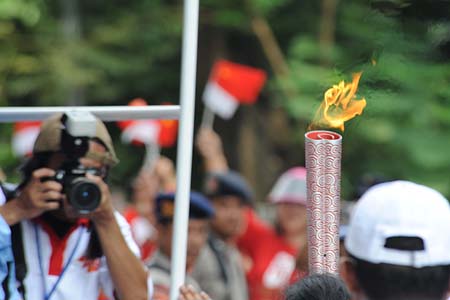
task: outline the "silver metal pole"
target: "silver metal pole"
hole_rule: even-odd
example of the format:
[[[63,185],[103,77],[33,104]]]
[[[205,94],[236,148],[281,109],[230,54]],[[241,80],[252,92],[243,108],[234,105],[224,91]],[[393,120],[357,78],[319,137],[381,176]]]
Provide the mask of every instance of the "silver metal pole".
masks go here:
[[[70,111],[87,111],[92,113],[104,121],[136,120],[137,119],[178,119],[180,114],[180,106],[176,105],[163,105],[159,106],[74,106],[30,107],[6,107],[0,108],[0,123],[6,123],[20,121],[32,121],[43,120],[55,113],[60,113]]]
[[[198,19],[199,4],[199,0],[184,0],[184,6],[183,33],[181,79],[180,98],[181,111],[177,155],[176,202],[175,200],[174,228],[172,240],[171,275],[170,300],[178,300],[179,289],[185,280],[186,264],[187,234],[189,210],[189,195],[191,184],[192,152],[193,142],[193,131],[195,104],[196,69],[197,57]]]

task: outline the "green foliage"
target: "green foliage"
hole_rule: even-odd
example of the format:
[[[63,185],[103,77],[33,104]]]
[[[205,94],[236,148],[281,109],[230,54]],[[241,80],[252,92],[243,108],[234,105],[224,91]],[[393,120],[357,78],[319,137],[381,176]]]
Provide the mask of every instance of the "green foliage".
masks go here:
[[[136,97],[143,97],[153,104],[170,101],[177,104],[179,79],[182,11],[181,6],[160,1],[81,1],[73,0],[71,11],[67,12],[61,6],[64,1],[18,0],[1,0],[0,8],[0,105],[5,106],[32,105],[107,105],[124,104]],[[11,132],[11,125],[0,125],[0,132],[4,138],[1,142],[0,164],[11,180],[17,175],[14,170],[20,162],[12,156],[10,144]],[[125,159],[115,171],[129,179],[131,172],[137,172],[136,161]],[[67,32],[63,26],[71,26],[73,19],[79,23],[77,29]],[[72,92],[83,96],[75,102],[69,102]],[[128,151],[140,151],[128,145]],[[119,141],[118,132],[114,132],[114,139]],[[140,155],[128,156],[139,159]]]
[[[326,47],[321,41],[320,25],[323,20],[323,0],[227,0],[201,0],[200,5],[200,49],[202,54],[199,58],[198,95],[200,95],[213,59],[223,57],[264,68],[269,71],[270,80],[257,107],[261,111],[283,107],[290,119],[284,131],[291,135],[282,148],[294,153],[300,163],[304,154],[297,149],[303,142],[304,131],[320,104],[326,89],[341,80],[351,81],[351,72],[363,71],[358,96],[366,98],[368,103],[364,114],[349,122],[344,133],[343,190],[345,198],[352,195],[356,183],[363,174],[370,172],[382,174],[389,178],[405,178],[431,185],[450,196],[450,105],[450,58],[448,54],[450,35],[449,11],[445,1],[393,0],[375,0],[369,1],[349,0],[337,2],[335,22],[331,22],[332,41]],[[182,2],[154,0],[71,1],[75,6],[67,13],[57,0],[1,0],[0,8],[0,105],[107,105],[124,104],[134,97],[143,97],[154,105],[164,101],[178,102],[182,21]],[[290,68],[290,76],[282,79],[275,78],[265,53],[251,26],[251,18],[256,15],[266,18],[273,31]],[[142,150],[126,145],[116,145],[122,161],[111,180],[118,181],[130,177],[136,172],[143,155]],[[0,128],[0,163],[9,175],[20,162],[12,156],[9,144],[12,126],[3,124]],[[226,124],[235,137],[237,119]],[[74,19],[80,26],[71,32],[65,29]],[[111,124],[114,139],[119,141],[119,131]],[[69,102],[72,94],[83,95],[74,103]],[[285,166],[289,163],[284,155],[279,155]],[[234,138],[227,142],[236,145]],[[235,145],[233,156],[239,151]],[[284,90],[291,91],[288,98]]]
[[[293,42],[289,48],[289,62],[297,83],[298,95],[297,99],[286,99],[285,106],[292,117],[304,120],[313,117],[313,107],[317,107],[322,99],[321,92],[340,80],[350,81],[352,72],[363,71],[358,94],[365,97],[368,103],[363,115],[348,124],[344,137],[344,155],[343,164],[344,182],[356,182],[363,172],[381,173],[388,178],[399,178],[415,180],[432,186],[450,196],[450,156],[447,151],[450,147],[449,131],[450,125],[449,95],[450,91],[450,58],[440,51],[438,45],[448,37],[448,23],[440,21],[418,23],[415,17],[403,16],[401,10],[394,16],[384,14],[359,1],[347,1],[338,6],[337,15],[336,40],[327,58],[328,62],[324,63],[317,34],[313,32],[300,35]],[[343,190],[348,195],[350,185]]]
[[[24,25],[31,26],[35,25],[39,21],[41,14],[39,7],[40,1],[15,0],[14,0],[2,0],[0,3],[0,19],[16,19],[21,21]]]

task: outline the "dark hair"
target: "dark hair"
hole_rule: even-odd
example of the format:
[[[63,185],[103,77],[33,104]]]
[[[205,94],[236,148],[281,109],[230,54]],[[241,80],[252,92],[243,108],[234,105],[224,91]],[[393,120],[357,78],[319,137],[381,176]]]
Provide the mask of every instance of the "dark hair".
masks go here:
[[[357,279],[363,291],[370,300],[442,300],[449,287],[450,271],[450,265],[418,268],[388,264],[375,264],[349,256],[355,261],[354,266]]]
[[[19,189],[26,185],[31,178],[33,172],[36,170],[47,166],[51,157],[55,152],[47,151],[48,152],[44,152],[36,153],[25,161],[19,168],[19,172],[20,171],[22,175],[22,179],[20,185],[19,184]]]
[[[350,293],[342,280],[338,277],[332,274],[325,273],[323,274],[316,274],[310,275],[289,286],[285,293],[285,300],[350,300]]]

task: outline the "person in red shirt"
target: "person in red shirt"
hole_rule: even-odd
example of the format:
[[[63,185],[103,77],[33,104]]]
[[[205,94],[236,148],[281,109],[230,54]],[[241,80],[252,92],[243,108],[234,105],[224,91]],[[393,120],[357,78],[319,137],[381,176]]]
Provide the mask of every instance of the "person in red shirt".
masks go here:
[[[276,213],[274,225],[263,221],[250,206],[246,211],[240,235],[235,242],[242,255],[248,285],[250,300],[281,299],[285,288],[290,284],[304,275],[307,263],[307,234],[306,211],[306,169],[302,167],[295,167],[286,171],[277,181],[268,196],[268,200],[274,205]],[[197,136],[197,147],[205,162],[205,167],[208,172],[227,172],[229,168],[224,155],[220,138],[213,130],[206,128],[201,128]]]
[[[243,256],[247,271],[247,278],[251,300],[277,299],[281,297],[285,288],[291,283],[303,276],[303,272],[298,267],[304,264],[297,263],[304,258],[299,254],[306,253],[306,170],[302,167],[294,167],[287,171],[278,179],[268,197],[269,201],[275,205],[276,215],[274,225],[269,224],[260,219],[252,209],[248,209],[246,217],[246,223],[240,236],[237,241],[237,245]]]

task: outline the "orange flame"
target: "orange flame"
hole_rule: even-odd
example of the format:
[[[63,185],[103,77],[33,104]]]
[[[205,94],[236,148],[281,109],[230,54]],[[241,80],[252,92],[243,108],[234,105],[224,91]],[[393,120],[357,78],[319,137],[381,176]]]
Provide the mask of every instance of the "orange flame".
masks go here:
[[[364,98],[360,99],[354,99],[357,90],[360,77],[362,73],[360,72],[353,75],[352,83],[345,84],[343,80],[337,85],[333,85],[333,87],[327,90],[324,95],[324,100],[318,110],[310,127],[319,127],[324,126],[332,128],[338,128],[342,131],[344,131],[344,123],[357,115],[361,114],[366,105],[366,101]]]

